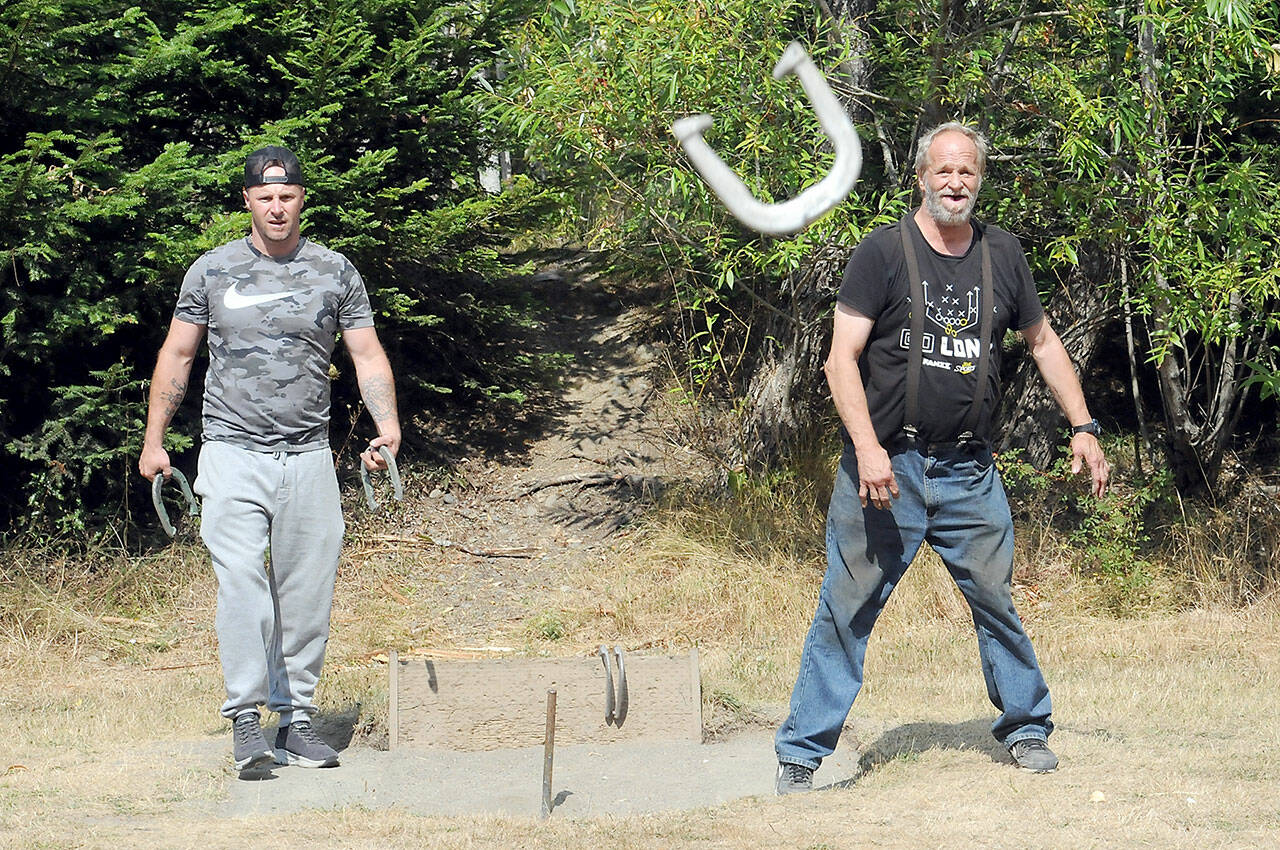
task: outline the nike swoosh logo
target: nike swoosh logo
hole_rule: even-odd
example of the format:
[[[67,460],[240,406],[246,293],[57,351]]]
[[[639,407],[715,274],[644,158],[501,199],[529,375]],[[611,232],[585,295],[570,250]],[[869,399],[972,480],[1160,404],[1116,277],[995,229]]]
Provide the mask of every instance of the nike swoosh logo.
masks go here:
[[[275,293],[268,293],[252,295],[243,294],[237,291],[238,282],[224,292],[223,301],[225,308],[233,310],[258,305],[301,294],[303,290],[298,290]]]

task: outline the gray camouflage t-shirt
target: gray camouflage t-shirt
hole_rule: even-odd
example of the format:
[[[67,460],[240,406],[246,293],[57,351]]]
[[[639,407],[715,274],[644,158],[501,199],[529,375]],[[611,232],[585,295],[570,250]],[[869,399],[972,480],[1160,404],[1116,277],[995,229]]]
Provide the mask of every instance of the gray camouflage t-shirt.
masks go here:
[[[329,367],[337,332],[374,325],[366,288],[357,270],[343,255],[304,238],[292,255],[277,259],[258,252],[248,237],[215,248],[199,258],[186,273],[174,315],[177,319],[207,327],[210,360],[203,397],[203,438],[266,451],[307,451],[327,446],[330,405]]]

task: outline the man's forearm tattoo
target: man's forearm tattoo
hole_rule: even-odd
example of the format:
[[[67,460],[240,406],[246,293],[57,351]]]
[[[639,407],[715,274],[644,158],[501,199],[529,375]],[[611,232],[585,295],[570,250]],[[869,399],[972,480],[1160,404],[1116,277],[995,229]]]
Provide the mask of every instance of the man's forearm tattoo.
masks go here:
[[[391,379],[379,376],[367,378],[359,383],[360,392],[366,407],[376,423],[395,419],[397,415],[396,401],[394,383]]]
[[[187,383],[176,379],[171,379],[170,388],[160,390],[160,396],[164,403],[164,413],[167,418],[171,418],[176,413],[185,397],[187,389]]]

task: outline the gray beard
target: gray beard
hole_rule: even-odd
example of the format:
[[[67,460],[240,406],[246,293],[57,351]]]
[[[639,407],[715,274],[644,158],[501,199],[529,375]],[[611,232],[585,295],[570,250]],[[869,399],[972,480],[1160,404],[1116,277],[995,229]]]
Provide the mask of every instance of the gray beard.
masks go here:
[[[968,223],[976,203],[976,191],[970,196],[962,209],[954,213],[947,210],[942,203],[942,193],[938,191],[925,189],[924,194],[924,203],[927,213],[938,224],[944,226],[954,226]]]

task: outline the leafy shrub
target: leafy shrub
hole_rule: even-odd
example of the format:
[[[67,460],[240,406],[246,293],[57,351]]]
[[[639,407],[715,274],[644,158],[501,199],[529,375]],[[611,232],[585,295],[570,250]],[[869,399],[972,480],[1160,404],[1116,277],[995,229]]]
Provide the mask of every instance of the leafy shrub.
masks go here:
[[[10,484],[0,502],[0,528],[36,535],[91,536],[127,514],[128,499],[144,485],[131,467],[141,436],[145,386],[185,269],[202,251],[247,232],[238,179],[244,153],[270,141],[290,145],[307,166],[309,201],[303,231],[353,259],[367,281],[386,344],[402,379],[406,419],[451,391],[463,404],[519,395],[535,368],[517,367],[486,345],[485,333],[526,316],[530,305],[488,284],[507,270],[496,248],[545,206],[546,192],[525,181],[500,196],[481,191],[477,175],[504,141],[475,102],[481,74],[506,56],[500,37],[531,5],[521,0],[373,0],[366,2],[231,0],[196,8],[169,0],[16,0],[0,7],[0,36],[8,54],[0,73],[0,375],[0,472]],[[175,434],[197,433],[199,404],[194,391],[172,426]],[[335,414],[354,403],[354,384],[341,381],[335,392]]]
[[[1157,580],[1170,553],[1159,546],[1167,541],[1164,522],[1176,502],[1171,473],[1166,466],[1141,473],[1125,462],[1118,441],[1110,440],[1106,448],[1113,465],[1111,483],[1107,493],[1100,500],[1087,491],[1084,472],[1072,476],[1069,449],[1065,449],[1049,470],[1040,471],[1023,459],[1020,449],[1003,453],[996,459],[1018,528],[1033,537],[1032,550],[1048,549],[1066,553],[1078,573],[1094,583],[1104,604],[1117,611],[1139,610],[1177,590]]]

